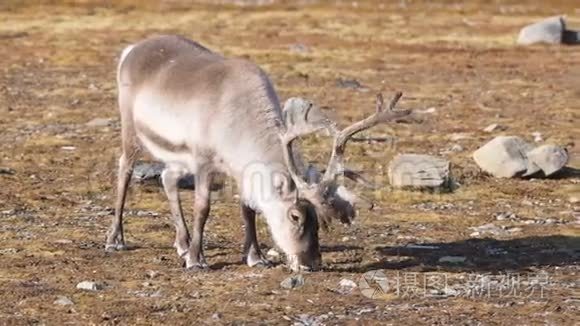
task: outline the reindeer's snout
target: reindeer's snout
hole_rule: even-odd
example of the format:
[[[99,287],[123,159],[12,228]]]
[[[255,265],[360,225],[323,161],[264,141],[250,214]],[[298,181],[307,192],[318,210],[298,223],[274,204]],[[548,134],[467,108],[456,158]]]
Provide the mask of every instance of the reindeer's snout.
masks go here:
[[[322,260],[321,259],[321,253],[317,250],[316,252],[310,251],[301,253],[297,255],[288,255],[288,266],[292,271],[297,272],[304,271],[309,272],[316,271],[320,269]]]

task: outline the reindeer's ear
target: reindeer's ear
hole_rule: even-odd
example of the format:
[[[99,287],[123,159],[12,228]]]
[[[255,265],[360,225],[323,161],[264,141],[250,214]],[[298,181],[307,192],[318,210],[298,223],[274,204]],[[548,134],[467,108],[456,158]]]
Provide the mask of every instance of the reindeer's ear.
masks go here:
[[[341,185],[333,185],[328,188],[324,196],[326,200],[325,201],[328,207],[326,211],[327,220],[338,220],[344,224],[351,224],[356,217],[357,213],[357,206],[359,203],[363,203],[367,204],[367,208],[371,211],[374,207],[374,203],[364,196],[358,195],[349,190],[345,187]]]
[[[352,193],[342,186],[328,185],[324,189],[320,188],[315,191],[314,187],[305,192],[301,193],[301,196],[309,201],[314,206],[318,218],[319,224],[323,229],[327,229],[334,219],[346,224],[350,224],[356,215],[355,203],[357,196]]]
[[[353,193],[344,187],[345,186],[340,185],[331,193],[329,198],[329,202],[332,207],[334,211],[334,216],[341,222],[345,224],[351,224],[356,216],[356,207],[355,207],[358,197]]]
[[[279,196],[286,199],[293,199],[296,203],[298,200],[298,192],[295,186],[292,186],[292,182],[288,176],[283,174],[275,174],[274,177],[274,187]]]

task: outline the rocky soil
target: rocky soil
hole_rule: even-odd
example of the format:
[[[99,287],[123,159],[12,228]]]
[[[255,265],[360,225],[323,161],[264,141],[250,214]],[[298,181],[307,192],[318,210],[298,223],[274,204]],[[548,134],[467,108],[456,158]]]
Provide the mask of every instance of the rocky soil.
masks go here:
[[[0,1],[0,324],[257,324],[332,325],[336,324],[449,325],[573,325],[578,315],[580,250],[580,90],[579,51],[575,46],[549,45],[515,46],[520,28],[545,18],[567,13],[567,26],[580,27],[580,12],[575,1],[438,1],[301,1],[295,4],[279,1],[203,1],[196,4],[177,0],[154,2],[123,0],[99,7],[100,1],[37,1],[35,7],[24,1]],[[324,271],[293,276],[280,264],[271,269],[252,269],[241,263],[243,232],[235,190],[227,179],[225,188],[217,187],[207,233],[206,251],[211,270],[200,273],[185,273],[172,245],[174,234],[165,197],[157,183],[134,184],[130,194],[126,223],[129,252],[104,253],[105,233],[112,216],[115,166],[119,152],[120,128],[116,106],[115,67],[119,53],[127,45],[149,35],[178,32],[228,56],[246,57],[258,63],[271,75],[283,100],[296,95],[313,100],[344,125],[373,111],[375,94],[381,90],[388,99],[397,91],[405,92],[399,106],[419,111],[420,122],[383,127],[361,136],[369,139],[349,146],[349,164],[385,187],[362,193],[376,203],[374,210],[361,209],[357,222],[348,228],[337,225],[322,235]],[[554,144],[568,149],[568,166],[547,178],[497,179],[480,170],[471,156],[475,150],[499,135],[518,136],[535,146]],[[399,190],[389,187],[387,169],[392,158],[402,153],[434,155],[448,160],[455,188],[452,192]],[[301,144],[310,161],[323,167],[330,142],[324,137],[310,137]],[[274,246],[262,221],[258,231],[266,253]],[[186,213],[191,216],[191,190],[184,190]]]

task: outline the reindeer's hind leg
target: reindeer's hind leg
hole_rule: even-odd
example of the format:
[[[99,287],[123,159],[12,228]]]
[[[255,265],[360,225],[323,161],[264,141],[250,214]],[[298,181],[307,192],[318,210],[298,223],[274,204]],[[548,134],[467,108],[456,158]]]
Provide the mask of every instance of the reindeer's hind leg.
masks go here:
[[[117,180],[117,190],[114,216],[106,241],[105,249],[109,251],[112,250],[126,250],[126,245],[124,240],[123,225],[123,211],[127,193],[135,162],[140,151],[137,140],[132,120],[127,112],[121,108],[122,138],[122,154],[119,161]]]
[[[195,178],[195,191],[194,214],[192,232],[192,238],[188,252],[184,256],[186,267],[189,270],[204,269],[208,267],[203,254],[203,236],[205,224],[210,212],[210,187],[212,182],[213,176],[211,169],[206,168],[198,169]]]

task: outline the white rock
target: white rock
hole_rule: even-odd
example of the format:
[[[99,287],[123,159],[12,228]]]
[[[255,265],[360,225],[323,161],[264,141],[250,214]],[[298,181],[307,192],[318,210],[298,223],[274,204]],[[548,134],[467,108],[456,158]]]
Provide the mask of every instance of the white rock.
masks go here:
[[[416,112],[420,114],[433,114],[437,112],[435,111],[437,111],[435,107],[430,107],[430,108],[423,110],[417,110]]]
[[[453,133],[447,138],[452,141],[456,141],[470,139],[471,137],[471,136],[465,133]]]
[[[451,152],[462,152],[464,149],[461,145],[457,144],[454,144],[450,149]]]
[[[566,150],[560,147],[553,145],[543,145],[538,147],[527,153],[528,159],[541,169],[544,173],[547,176],[551,175],[563,168],[567,163],[569,158]]]
[[[77,289],[92,291],[98,291],[103,289],[103,288],[102,284],[96,282],[90,281],[83,281],[79,283],[76,286]]]
[[[356,282],[353,281],[348,279],[343,279],[339,282],[339,286],[342,288],[356,288],[357,286]]]
[[[145,275],[149,278],[154,279],[152,278],[156,278],[159,274],[159,272],[151,270],[147,271]]]
[[[499,124],[495,123],[493,124],[492,124],[483,129],[483,131],[490,133],[497,130],[502,129]]]
[[[474,152],[473,157],[478,166],[486,172],[496,177],[505,178],[509,178],[520,175],[530,175],[539,171],[539,167],[528,161],[526,153],[533,148],[519,137],[511,136],[498,136]]]
[[[390,163],[388,167],[388,175],[390,183],[393,187],[402,188],[415,188],[419,189],[430,188],[445,188],[449,187],[451,182],[450,175],[450,165],[449,161],[436,157],[428,155],[414,154],[399,154]]]
[[[531,134],[534,138],[534,142],[543,142],[544,140],[541,133],[539,132],[532,132],[532,134]]]
[[[105,127],[110,125],[111,124],[111,120],[110,119],[102,118],[96,118],[86,123],[87,126],[92,127]]]
[[[54,304],[66,306],[64,305],[73,305],[74,303],[72,300],[65,296],[58,296],[58,299],[53,302]]]
[[[528,45],[537,43],[560,44],[562,41],[562,37],[563,33],[566,28],[564,18],[560,15],[555,17],[551,17],[536,23],[526,26],[522,28],[517,39],[517,43],[521,45]]]

